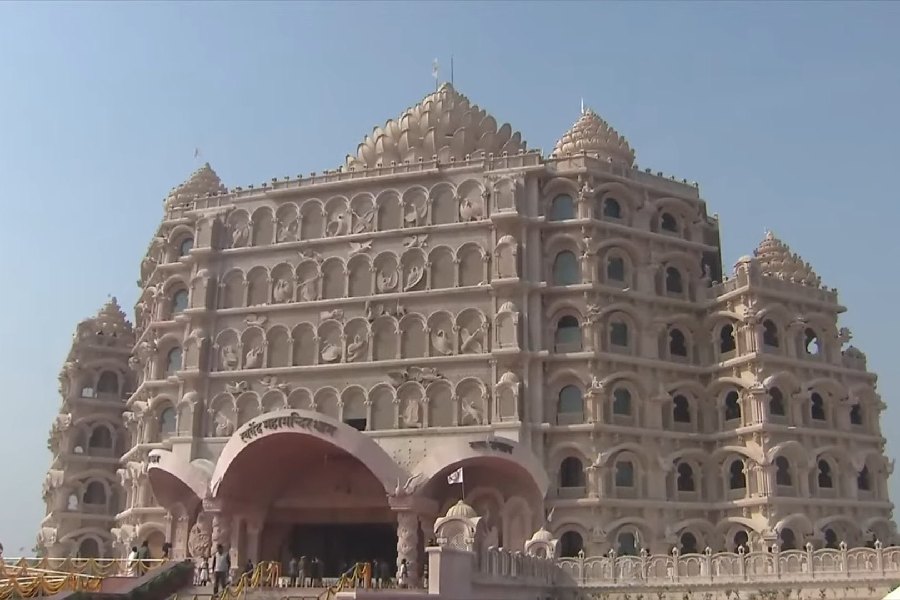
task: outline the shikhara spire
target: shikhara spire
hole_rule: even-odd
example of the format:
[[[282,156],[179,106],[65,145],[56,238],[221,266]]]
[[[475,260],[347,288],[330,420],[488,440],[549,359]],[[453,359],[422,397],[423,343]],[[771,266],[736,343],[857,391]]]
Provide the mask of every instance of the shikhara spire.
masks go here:
[[[789,246],[775,236],[772,232],[768,231],[754,253],[763,274],[767,276],[816,288],[821,287],[821,279],[808,263],[803,260],[798,254],[792,252]]]

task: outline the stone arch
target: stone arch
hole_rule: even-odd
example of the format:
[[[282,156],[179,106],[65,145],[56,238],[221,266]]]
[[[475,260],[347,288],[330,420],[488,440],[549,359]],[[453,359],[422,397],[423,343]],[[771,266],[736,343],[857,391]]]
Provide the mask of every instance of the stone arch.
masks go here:
[[[458,269],[456,256],[454,251],[447,246],[443,245],[432,248],[429,254],[429,262],[431,263],[429,279],[429,285],[430,289],[447,289],[456,287],[457,283],[457,273]]]
[[[303,201],[300,207],[300,239],[304,240],[319,239],[324,237],[325,229],[325,212],[323,204],[319,199],[314,198],[310,198]]]
[[[243,454],[249,449],[292,438],[304,438],[317,441],[342,450],[362,463],[382,485],[386,493],[392,492],[399,483],[408,480],[408,475],[372,438],[333,418],[322,414],[300,409],[287,409],[266,415],[253,420],[242,427],[226,444],[217,461],[210,488],[212,497],[216,498],[227,492],[232,485],[240,485],[240,467],[237,463]],[[262,424],[272,422],[271,428]]]

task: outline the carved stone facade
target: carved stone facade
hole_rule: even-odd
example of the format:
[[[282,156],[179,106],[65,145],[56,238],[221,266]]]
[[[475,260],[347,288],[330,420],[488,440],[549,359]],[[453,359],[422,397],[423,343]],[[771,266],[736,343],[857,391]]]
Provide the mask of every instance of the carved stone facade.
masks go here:
[[[316,448],[335,446],[357,459],[346,472],[311,464],[329,503],[402,525],[399,555],[413,553],[416,520],[432,523],[458,501],[460,491],[443,480],[458,467],[465,468],[465,496],[499,546],[522,550],[551,508],[552,551],[560,555],[655,552],[730,551],[758,540],[788,548],[895,541],[886,483],[890,471],[879,426],[882,404],[861,352],[849,345],[835,291],[822,286],[810,267],[772,235],[723,277],[718,225],[694,186],[637,169],[628,142],[593,112],[585,111],[548,158],[527,149],[521,138],[447,85],[374,132],[340,170],[227,190],[207,164],[168,197],[163,221],[142,263],[131,366],[137,384],[123,415],[129,438],[119,473],[125,493],[117,531],[143,537],[155,531],[174,542],[176,555],[203,552],[216,541],[234,545],[238,559],[279,557],[279,532],[269,521],[313,502],[296,489],[255,479],[290,431]],[[411,480],[410,505],[383,500]],[[271,496],[257,502],[243,494],[243,486]]]
[[[62,406],[51,427],[48,442],[52,462],[44,481],[42,495],[46,505],[46,515],[41,524],[36,545],[49,555],[91,558],[107,556],[114,552],[115,537],[111,530],[115,524],[115,516],[122,510],[124,497],[121,481],[117,474],[120,458],[130,446],[122,418],[126,398],[134,388],[134,379],[128,363],[135,341],[131,325],[113,297],[104,305],[96,316],[79,323],[71,347],[59,377]]]

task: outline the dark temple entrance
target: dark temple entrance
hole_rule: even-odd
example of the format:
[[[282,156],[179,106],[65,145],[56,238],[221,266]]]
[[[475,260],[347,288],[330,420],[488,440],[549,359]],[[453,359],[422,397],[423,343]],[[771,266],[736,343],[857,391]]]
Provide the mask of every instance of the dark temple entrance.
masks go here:
[[[287,544],[291,555],[298,557],[319,558],[324,564],[323,577],[336,577],[351,565],[357,562],[386,560],[393,570],[397,556],[397,541],[396,526],[391,524],[364,524],[323,524],[295,525],[291,530]]]

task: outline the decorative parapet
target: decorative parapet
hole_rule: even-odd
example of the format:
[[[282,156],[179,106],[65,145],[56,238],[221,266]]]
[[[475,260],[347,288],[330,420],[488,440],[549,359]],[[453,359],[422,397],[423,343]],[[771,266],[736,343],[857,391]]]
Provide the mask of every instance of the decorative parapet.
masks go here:
[[[680,555],[677,549],[670,554],[649,555],[644,551],[638,556],[617,556],[612,550],[608,556],[565,558],[559,559],[557,563],[564,576],[560,583],[584,587],[614,587],[632,585],[661,586],[676,584],[722,584],[746,582],[753,583],[796,583],[843,580],[856,580],[900,579],[900,547],[883,548],[878,541],[873,548],[848,548],[842,543],[840,549],[813,550],[811,544],[804,550],[779,551],[776,546],[771,552],[730,552],[714,553],[708,548],[705,553]]]
[[[554,584],[558,570],[556,562],[550,559],[527,555],[520,551],[512,551],[507,549],[490,547],[481,551],[479,558],[476,562],[478,571],[478,583],[500,583],[508,581],[517,585],[550,586]]]

